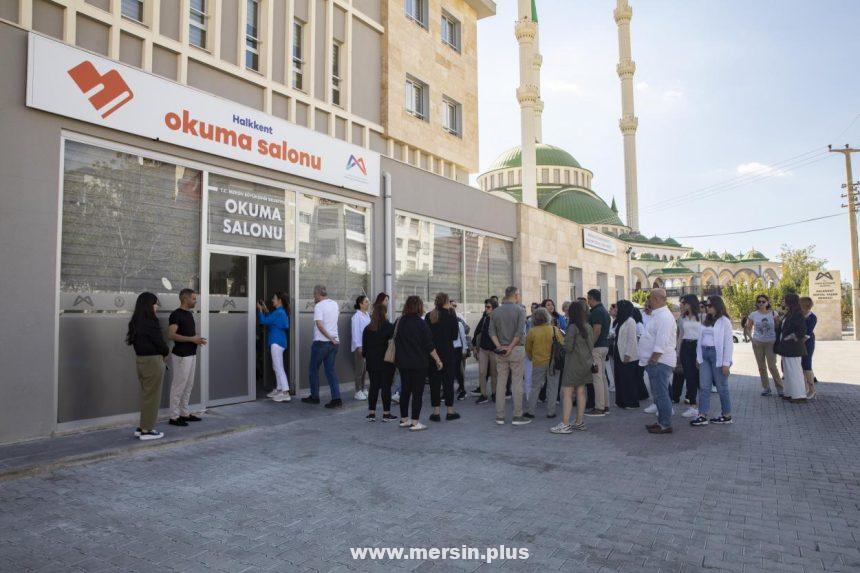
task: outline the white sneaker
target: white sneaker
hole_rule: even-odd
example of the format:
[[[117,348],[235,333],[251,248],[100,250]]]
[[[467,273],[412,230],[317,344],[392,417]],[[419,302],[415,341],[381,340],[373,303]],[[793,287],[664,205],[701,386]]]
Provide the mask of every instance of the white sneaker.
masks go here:
[[[291,402],[291,397],[288,391],[282,391],[272,397],[272,400],[276,402]]]
[[[362,401],[367,400],[368,396],[366,392],[364,390],[360,390],[354,394],[354,399],[358,401]]]
[[[718,393],[717,387],[713,386],[711,388],[711,393],[715,394]]]
[[[427,429],[427,426],[424,425],[419,422],[418,422],[414,424],[408,429],[411,431],[421,431]]]
[[[396,392],[392,394],[391,399],[393,404],[399,404],[400,398],[400,392]]]
[[[273,398],[281,392],[281,391],[276,388],[273,391],[269,392],[266,396],[269,398]]]
[[[550,429],[550,432],[556,434],[569,434],[573,433],[573,429],[571,425],[561,422]]]
[[[699,416],[699,412],[697,408],[689,408],[681,415],[685,418],[695,418]]]
[[[163,433],[155,430],[151,430],[147,432],[142,432],[137,438],[142,441],[146,441],[160,439],[164,437]]]
[[[408,420],[402,421],[399,423],[399,427],[404,428],[411,427],[412,425],[412,420],[410,419],[406,419]]]
[[[656,414],[658,411],[657,405],[652,403],[652,404],[645,408],[644,408],[643,412],[645,413],[652,414]]]

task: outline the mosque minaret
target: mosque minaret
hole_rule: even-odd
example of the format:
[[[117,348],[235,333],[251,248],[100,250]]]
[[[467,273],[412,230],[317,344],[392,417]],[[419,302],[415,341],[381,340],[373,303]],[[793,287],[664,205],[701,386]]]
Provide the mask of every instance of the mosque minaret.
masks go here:
[[[517,97],[521,110],[522,188],[522,202],[533,207],[538,207],[537,182],[536,146],[541,137],[540,119],[544,104],[540,99],[539,81],[540,57],[538,46],[538,27],[534,0],[518,0],[518,19],[515,26],[515,35],[519,45],[519,62],[520,82],[517,91]]]
[[[635,137],[639,119],[635,116],[634,108],[633,79],[636,67],[632,58],[630,26],[632,15],[632,9],[627,0],[617,0],[617,6],[614,12],[614,18],[618,28],[619,54],[619,62],[617,68],[617,72],[621,82],[622,108],[622,116],[620,120],[620,129],[623,135],[625,174],[626,222],[633,232],[639,232],[636,146]]]

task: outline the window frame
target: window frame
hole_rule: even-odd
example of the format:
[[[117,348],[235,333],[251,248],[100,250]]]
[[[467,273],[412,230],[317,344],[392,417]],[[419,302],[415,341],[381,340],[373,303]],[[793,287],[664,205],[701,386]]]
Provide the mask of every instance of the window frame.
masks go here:
[[[332,58],[331,62],[332,66],[331,71],[331,88],[332,92],[331,99],[331,103],[339,107],[342,107],[341,98],[343,77],[340,75],[341,61],[341,49],[343,44],[337,40],[333,40],[332,45]]]
[[[448,46],[459,54],[462,49],[462,27],[460,21],[447,11],[443,9],[441,13],[440,22],[440,34],[442,43]],[[446,33],[449,29],[452,37],[449,39]]]
[[[120,11],[121,17],[133,22],[143,25],[145,25],[146,9],[145,0],[120,0]],[[127,3],[134,3],[140,11],[140,17],[139,19],[127,13],[126,10]]]
[[[203,13],[193,7],[193,0],[189,1],[189,34],[188,39],[189,45],[206,50],[208,47],[209,38],[208,31],[208,21],[209,17],[208,12],[208,0],[200,0],[203,9]],[[202,45],[192,41],[192,28],[199,30],[202,36]],[[195,21],[195,14],[203,23]]]
[[[443,113],[442,124],[443,130],[450,134],[460,138],[463,136],[462,119],[462,104],[447,96],[443,95]],[[450,114],[453,113],[454,126],[450,127]]]
[[[427,0],[405,0],[404,5],[404,11],[406,18],[412,21],[429,32],[428,13],[428,4]]]
[[[261,53],[260,45],[261,41],[259,36],[260,26],[261,4],[261,0],[246,0],[245,47],[245,55],[244,68],[259,73],[260,73]],[[249,34],[251,25],[249,15],[252,6],[254,7],[253,11],[255,18],[254,17],[253,27],[255,35]],[[256,67],[249,65],[249,56],[256,59]]]
[[[292,64],[292,73],[291,84],[292,88],[304,92],[304,50],[305,37],[304,30],[305,23],[295,17],[293,21],[292,34],[291,56]]]
[[[407,74],[405,82],[405,98],[406,100],[405,111],[417,119],[427,122],[430,122],[429,105],[429,88],[428,84],[413,76]],[[416,95],[416,90],[420,90],[420,105],[421,109],[412,109],[417,100]]]

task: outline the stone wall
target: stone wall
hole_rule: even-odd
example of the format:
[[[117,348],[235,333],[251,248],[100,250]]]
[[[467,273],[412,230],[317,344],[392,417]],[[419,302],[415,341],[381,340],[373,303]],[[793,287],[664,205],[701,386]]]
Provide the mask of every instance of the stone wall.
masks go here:
[[[583,278],[583,292],[598,287],[597,272],[606,272],[609,294],[604,301],[608,304],[616,301],[615,282],[616,276],[624,277],[624,297],[629,296],[627,246],[624,242],[608,237],[616,248],[615,256],[583,248],[583,226],[539,209],[518,204],[518,237],[514,249],[514,274],[517,284],[521,289],[523,303],[527,305],[540,299],[540,262],[556,264],[555,297],[558,304],[569,299],[569,267],[582,268]]]

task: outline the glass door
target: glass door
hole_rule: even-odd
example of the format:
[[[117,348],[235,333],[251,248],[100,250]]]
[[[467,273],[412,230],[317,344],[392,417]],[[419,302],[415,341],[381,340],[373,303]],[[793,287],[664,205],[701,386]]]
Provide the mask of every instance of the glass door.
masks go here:
[[[208,405],[215,405],[252,399],[251,390],[253,376],[251,356],[255,355],[253,331],[254,325],[253,303],[250,297],[253,259],[250,255],[218,253],[209,253],[208,292],[208,343],[206,350],[208,365]]]

